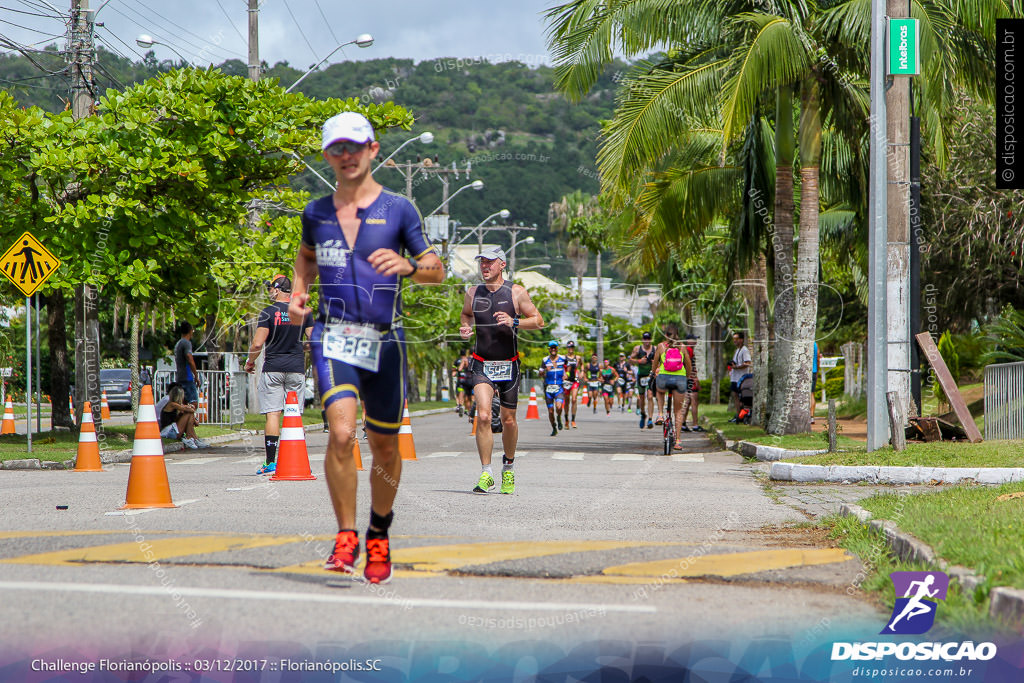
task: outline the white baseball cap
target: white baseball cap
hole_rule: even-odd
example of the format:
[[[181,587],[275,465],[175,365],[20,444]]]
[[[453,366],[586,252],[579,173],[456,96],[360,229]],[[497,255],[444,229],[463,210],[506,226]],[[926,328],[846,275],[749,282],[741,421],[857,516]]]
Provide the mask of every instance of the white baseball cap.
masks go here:
[[[359,143],[366,143],[375,140],[373,127],[365,117],[355,112],[344,112],[326,120],[322,130],[322,149],[326,150],[330,145],[338,141],[347,140]]]
[[[485,249],[474,257],[475,259],[498,260],[505,262],[507,261],[504,251],[500,247],[495,246]]]

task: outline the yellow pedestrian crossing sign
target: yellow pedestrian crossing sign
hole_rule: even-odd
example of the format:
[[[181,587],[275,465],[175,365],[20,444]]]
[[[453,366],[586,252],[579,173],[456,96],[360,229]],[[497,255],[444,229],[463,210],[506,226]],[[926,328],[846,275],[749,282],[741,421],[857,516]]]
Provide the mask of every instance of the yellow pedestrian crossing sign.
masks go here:
[[[32,295],[57,269],[62,263],[54,256],[29,232],[25,232],[0,258],[0,268],[5,276],[13,282],[27,297]]]

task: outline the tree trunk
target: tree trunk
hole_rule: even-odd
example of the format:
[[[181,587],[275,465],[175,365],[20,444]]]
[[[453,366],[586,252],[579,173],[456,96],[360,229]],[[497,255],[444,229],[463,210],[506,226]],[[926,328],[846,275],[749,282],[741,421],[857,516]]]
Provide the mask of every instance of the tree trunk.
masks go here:
[[[604,355],[604,340],[603,317],[603,298],[601,278],[601,252],[596,252],[596,281],[597,285],[596,294],[597,342],[598,363],[603,363]]]
[[[425,380],[426,387],[425,394],[428,400],[429,400],[432,394],[434,375],[434,367],[427,367],[425,373]]]
[[[415,368],[410,364],[408,367],[406,375],[407,385],[407,399],[409,403],[413,403],[420,402],[420,397],[417,374]]]
[[[710,363],[712,384],[710,388],[709,403],[714,404],[720,404],[720,389],[723,365],[722,360],[722,345],[723,328],[721,323],[716,318],[711,325],[711,336],[710,341],[711,359]]]
[[[137,421],[139,403],[141,394],[139,356],[138,351],[139,347],[140,317],[136,312],[132,317],[131,325],[130,344],[129,354],[130,356],[131,378],[131,384],[132,388],[131,397],[133,414]],[[154,396],[154,402],[159,398]]]
[[[753,288],[752,304],[754,315],[754,337],[752,347],[752,356],[754,376],[754,390],[752,422],[767,427],[767,413],[769,386],[769,335],[768,312],[767,269],[764,253],[761,253],[754,269],[748,277],[752,277],[758,282]]]
[[[793,333],[794,309],[793,285],[794,209],[793,159],[794,151],[792,86],[779,87],[777,97],[775,143],[776,167],[774,220],[774,232],[771,246],[774,257],[775,270],[774,275],[774,312],[775,346],[771,353],[773,386],[771,392],[773,401],[768,431],[775,434],[782,433],[788,413],[789,406],[784,403],[786,392],[779,390],[788,373],[787,365]]]
[[[821,124],[818,80],[813,79],[804,83],[800,123],[801,173],[801,199],[800,227],[796,277],[797,294],[794,322],[794,341],[791,348],[786,377],[782,387],[787,408],[786,423],[781,432],[787,434],[810,432],[810,385],[813,349],[816,327],[818,284],[819,244],[819,170],[821,143]]]
[[[437,367],[437,372],[435,386],[435,392],[434,401],[443,401],[442,388],[446,386],[446,375],[444,362]]]
[[[50,374],[49,392],[51,397],[51,429],[60,428],[72,429],[74,427],[67,399],[69,395],[69,377],[65,304],[65,293],[58,289],[53,291],[46,297]]]
[[[75,292],[75,335],[76,383],[75,400],[76,423],[80,425],[84,401],[90,401],[93,406],[100,406],[100,394],[99,375],[100,359],[99,326],[97,312],[98,294],[95,288],[89,285],[77,285]],[[102,421],[101,411],[95,410],[94,417],[99,432]]]

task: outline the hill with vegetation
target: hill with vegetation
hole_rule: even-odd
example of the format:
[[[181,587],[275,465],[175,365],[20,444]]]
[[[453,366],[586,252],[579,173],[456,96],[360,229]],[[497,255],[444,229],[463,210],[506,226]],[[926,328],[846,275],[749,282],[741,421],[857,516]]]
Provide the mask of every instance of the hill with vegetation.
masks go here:
[[[486,186],[481,192],[465,191],[451,202],[451,218],[471,227],[503,207],[511,211],[510,223],[538,226],[535,244],[518,247],[517,255],[522,265],[548,258],[554,265],[549,275],[566,276],[571,272],[548,233],[548,205],[576,189],[595,194],[599,188],[594,159],[601,120],[610,117],[614,103],[613,67],[608,70],[591,96],[581,103],[571,103],[555,91],[551,67],[530,67],[519,62],[491,63],[481,59],[441,58],[417,63],[407,59],[384,59],[338,63],[308,76],[297,88],[310,97],[356,98],[364,103],[393,101],[411,109],[418,120],[412,131],[391,132],[382,139],[382,158],[411,136],[429,130],[436,138],[430,146],[413,142],[396,156],[398,162],[429,156],[449,168],[454,161],[461,170],[471,164],[471,179],[482,179]],[[22,103],[55,112],[68,106],[68,78],[63,56],[53,47],[35,57],[37,64],[58,74],[41,76],[40,68],[20,55],[0,55],[0,86],[10,91]],[[156,61],[150,53],[144,61],[132,61],[99,48],[96,73],[97,95],[141,81],[177,65]],[[441,183],[434,177],[415,186],[414,195],[423,213],[431,212],[441,201]],[[278,79],[287,88],[304,73],[283,62],[265,68],[265,77]],[[380,169],[377,180],[394,189],[404,190],[404,180],[396,169]],[[310,172],[294,179],[295,186],[319,194],[327,188]],[[245,75],[244,63],[233,59],[216,67],[229,74]],[[330,179],[329,170],[321,159],[306,160]],[[451,183],[452,191],[466,183],[464,174]]]

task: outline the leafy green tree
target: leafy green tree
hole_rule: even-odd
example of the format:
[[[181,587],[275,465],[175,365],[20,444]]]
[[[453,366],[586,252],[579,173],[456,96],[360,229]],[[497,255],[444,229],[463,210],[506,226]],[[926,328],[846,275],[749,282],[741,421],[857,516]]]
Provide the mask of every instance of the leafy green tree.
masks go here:
[[[290,154],[307,155],[319,149],[319,127],[324,119],[342,110],[360,110],[377,128],[411,127],[412,113],[391,103],[362,106],[352,100],[313,101],[300,94],[289,94],[271,81],[254,82],[215,71],[189,69],[170,72],[121,92],[111,90],[98,102],[97,115],[75,121],[67,111],[47,116],[38,110],[14,111],[0,122],[0,135],[8,144],[3,171],[24,187],[6,190],[14,209],[0,228],[5,238],[24,225],[35,225],[35,233],[64,263],[46,287],[66,292],[79,282],[101,287],[107,296],[121,295],[154,306],[173,306],[196,316],[215,313],[224,289],[209,285],[212,278],[223,286],[247,278],[267,276],[254,265],[295,252],[297,236],[294,218],[286,231],[263,238],[244,228],[253,199],[274,200],[299,165]],[[261,240],[266,250],[259,259],[244,258]],[[17,109],[5,94],[0,105],[9,111]]]

